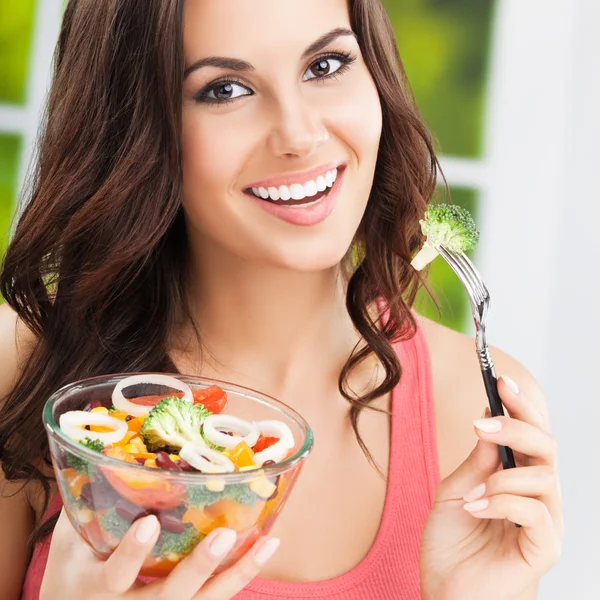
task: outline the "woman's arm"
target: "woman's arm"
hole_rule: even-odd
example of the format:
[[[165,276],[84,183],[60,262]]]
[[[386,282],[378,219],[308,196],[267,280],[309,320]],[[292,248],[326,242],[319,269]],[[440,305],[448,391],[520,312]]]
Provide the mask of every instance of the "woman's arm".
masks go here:
[[[22,482],[7,481],[0,463],[0,589],[3,600],[19,600],[31,550],[28,544],[28,539],[34,525],[34,513],[27,499],[27,491]],[[35,338],[24,325],[18,323],[17,315],[6,305],[1,305],[0,310],[0,372],[0,415],[3,401],[14,387],[25,361],[35,342]]]

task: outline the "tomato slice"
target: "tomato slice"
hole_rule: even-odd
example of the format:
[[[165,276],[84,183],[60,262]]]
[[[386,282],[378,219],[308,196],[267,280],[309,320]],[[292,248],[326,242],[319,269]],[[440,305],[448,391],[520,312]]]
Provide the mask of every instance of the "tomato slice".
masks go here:
[[[150,475],[133,473],[123,470],[103,468],[104,475],[117,493],[134,504],[150,509],[158,510],[174,508],[182,504],[185,499],[185,486],[181,484],[172,484],[163,478]]]
[[[205,389],[193,390],[194,404],[202,403],[206,409],[214,414],[220,414],[224,409],[227,403],[227,397],[226,392],[217,385],[213,385]]]
[[[252,449],[255,453],[262,451],[278,442],[280,438],[274,437],[266,437],[260,434],[258,439],[256,443]]]
[[[132,403],[145,406],[154,406],[163,399],[170,396],[176,396],[180,398],[183,397],[183,392],[175,392],[177,393],[172,393],[160,395],[140,396],[142,397],[131,398],[127,399]]]

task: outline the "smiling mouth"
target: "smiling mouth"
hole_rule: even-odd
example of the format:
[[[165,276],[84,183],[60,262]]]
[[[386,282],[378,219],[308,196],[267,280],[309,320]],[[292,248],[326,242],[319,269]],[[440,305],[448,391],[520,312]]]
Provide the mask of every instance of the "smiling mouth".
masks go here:
[[[291,208],[296,207],[307,207],[317,203],[327,196],[333,187],[338,175],[345,168],[341,166],[320,175],[314,180],[302,183],[295,183],[288,185],[282,185],[275,187],[269,187],[247,188],[244,193],[265,201],[275,204]]]

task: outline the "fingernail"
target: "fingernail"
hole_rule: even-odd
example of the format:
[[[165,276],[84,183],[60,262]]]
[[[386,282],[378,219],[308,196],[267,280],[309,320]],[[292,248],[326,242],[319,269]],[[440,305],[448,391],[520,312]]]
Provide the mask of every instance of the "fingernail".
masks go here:
[[[230,529],[224,529],[210,542],[209,549],[212,555],[217,558],[221,558],[231,550],[236,542],[237,536],[235,531]]]
[[[467,502],[472,502],[481,498],[485,495],[486,491],[486,484],[482,483],[471,490],[462,498]]]
[[[140,520],[135,532],[135,537],[141,544],[145,544],[149,543],[156,531],[158,526],[158,520],[155,515],[150,515]]]
[[[482,499],[474,502],[471,502],[464,505],[463,508],[469,512],[476,512],[481,511],[485,509],[489,506],[489,499]]]
[[[503,375],[501,378],[507,386],[512,393],[512,394],[516,396],[520,394],[519,389],[517,385],[512,379],[508,377]]]
[[[474,420],[474,426],[483,432],[488,433],[496,433],[502,430],[502,424],[500,421],[493,419],[483,419],[479,420]]]
[[[255,560],[257,564],[262,565],[266,563],[273,555],[278,548],[280,544],[280,540],[277,538],[272,538],[260,545],[260,547],[256,550],[255,555]]]

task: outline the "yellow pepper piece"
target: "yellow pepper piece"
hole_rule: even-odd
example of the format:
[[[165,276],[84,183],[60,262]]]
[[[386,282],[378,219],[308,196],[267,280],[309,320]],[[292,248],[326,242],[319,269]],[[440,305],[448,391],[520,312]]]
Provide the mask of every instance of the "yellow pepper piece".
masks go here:
[[[92,408],[90,412],[95,413],[99,413],[103,414],[108,415],[108,411],[109,412],[107,408],[102,406]]]
[[[229,451],[229,457],[238,469],[243,467],[252,466],[254,465],[254,451],[243,441]]]

